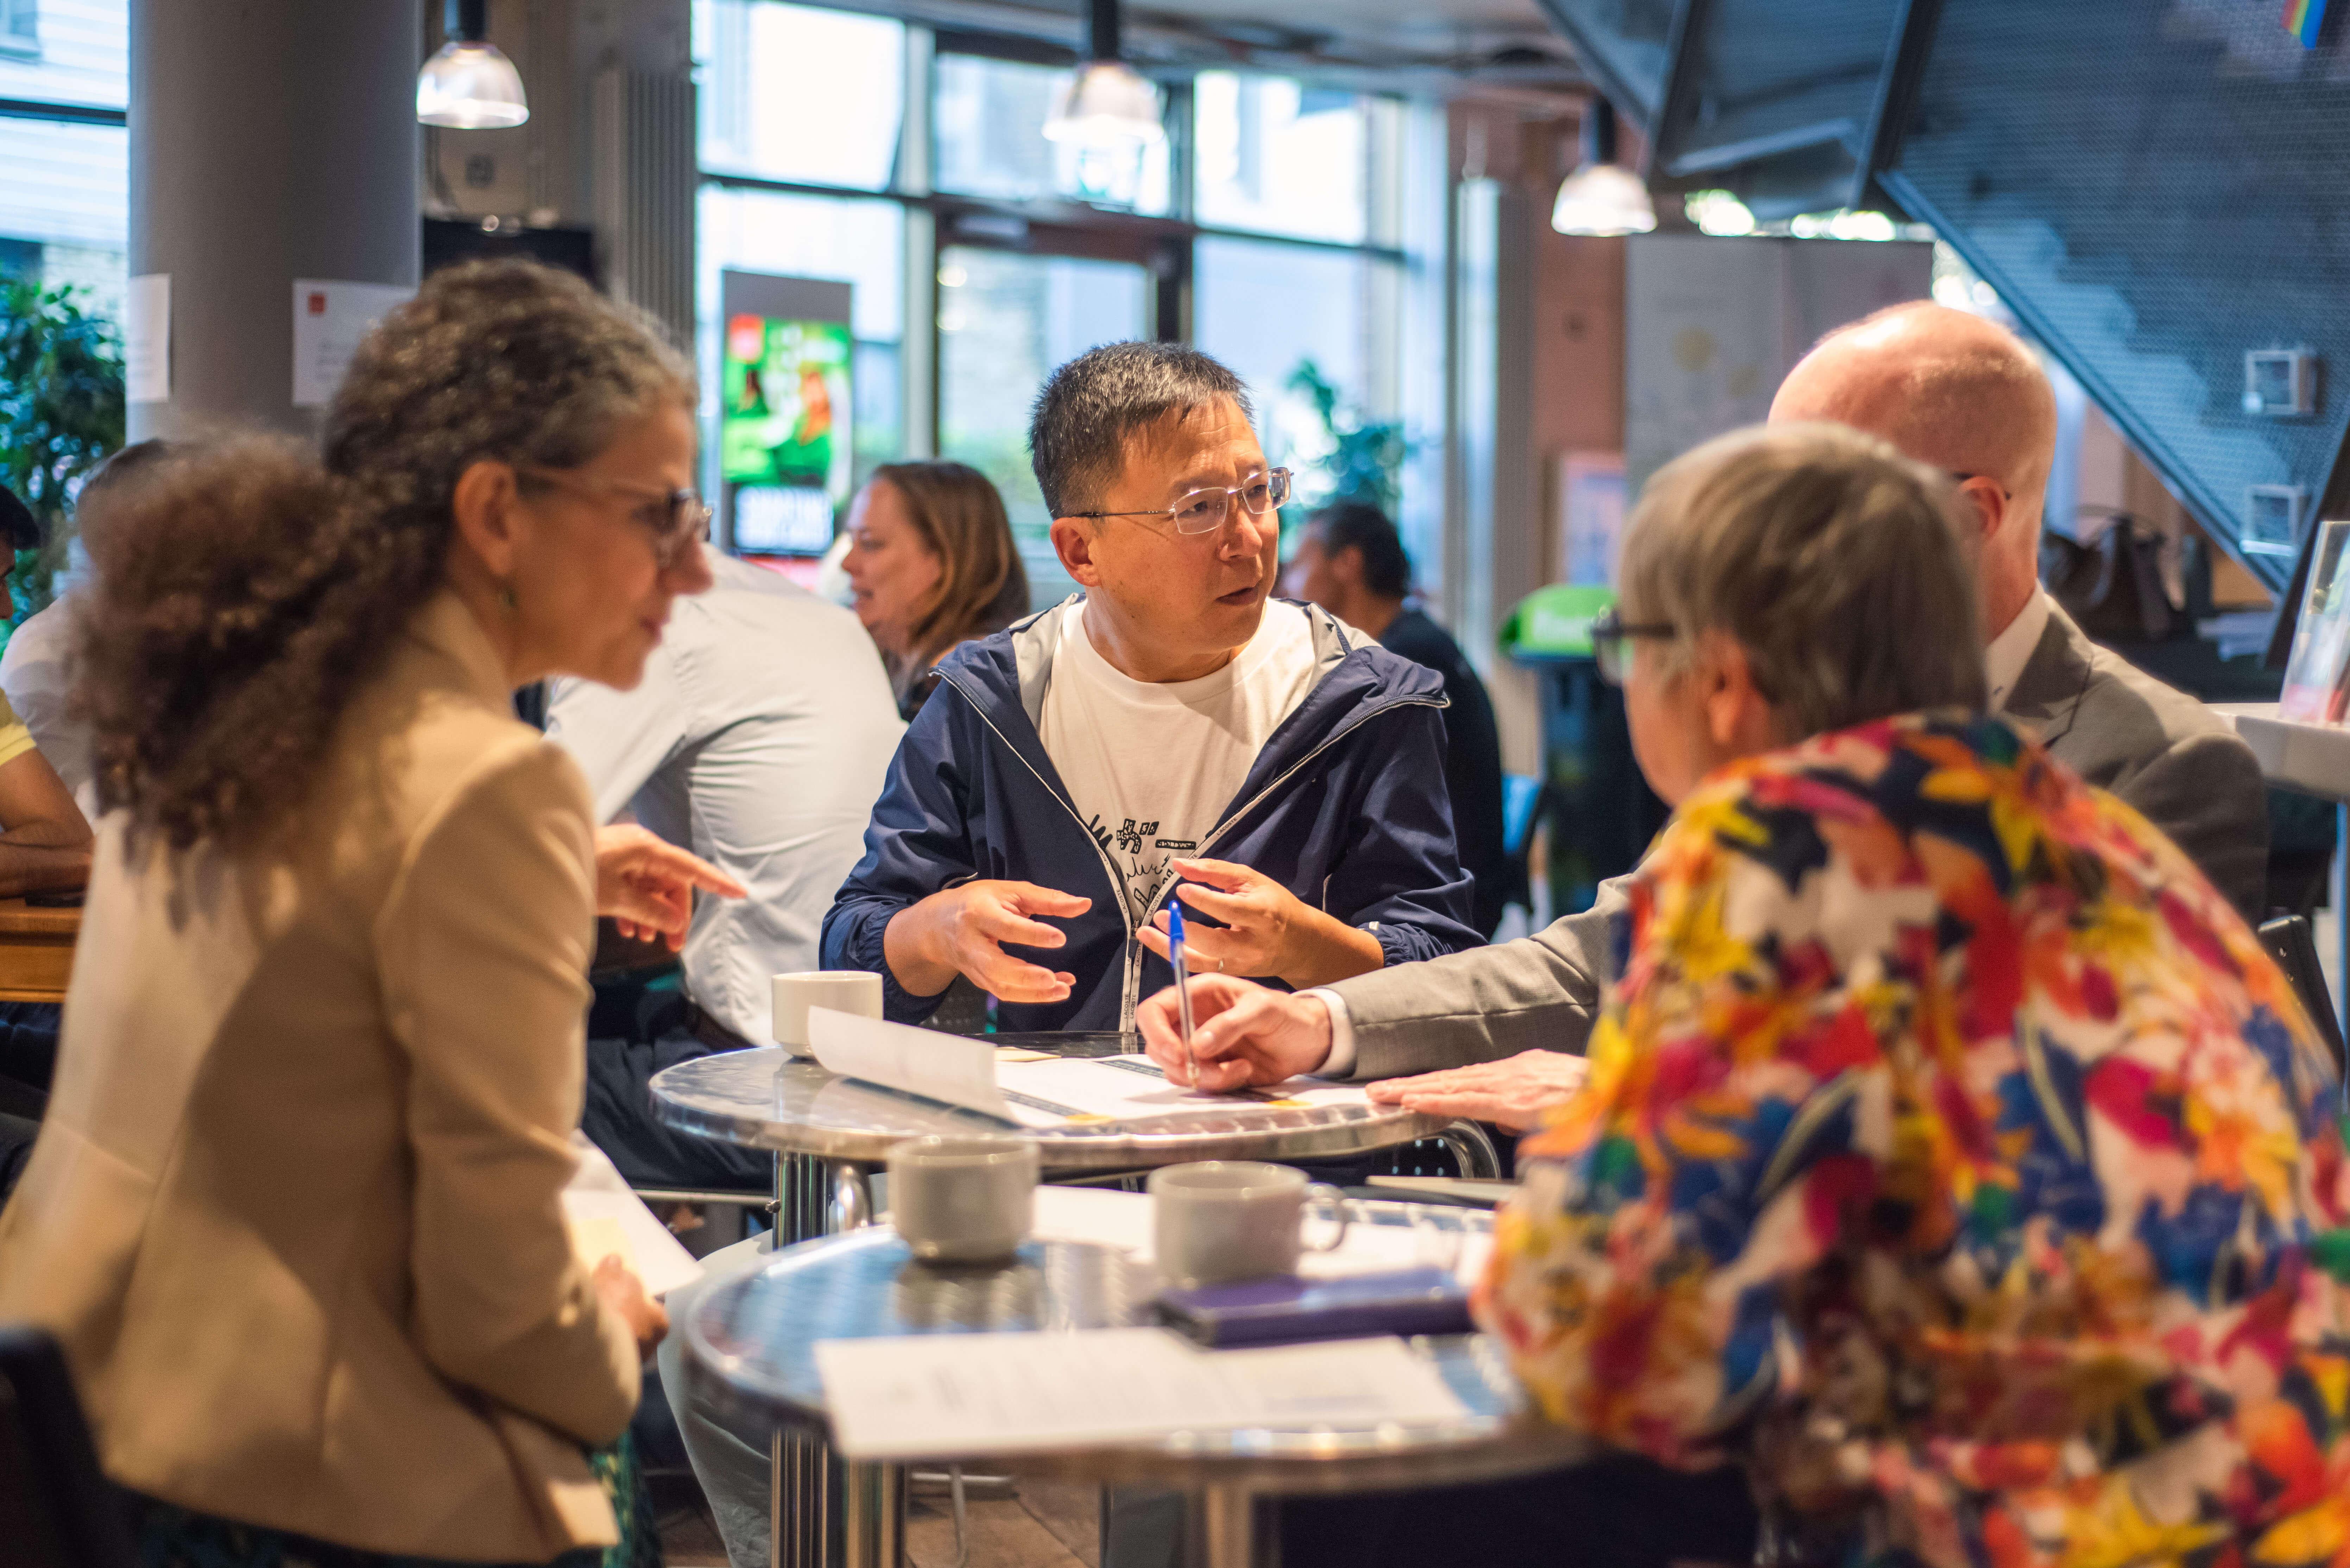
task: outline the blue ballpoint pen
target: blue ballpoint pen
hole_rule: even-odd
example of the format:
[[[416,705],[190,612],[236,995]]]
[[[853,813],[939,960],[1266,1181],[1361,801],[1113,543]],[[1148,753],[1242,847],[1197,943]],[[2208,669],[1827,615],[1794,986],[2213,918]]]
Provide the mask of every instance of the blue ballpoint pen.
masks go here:
[[[1192,1012],[1189,994],[1183,919],[1180,904],[1170,898],[1168,903],[1170,951],[1178,993],[1179,1014],[1191,1087],[1197,1092],[1199,1086],[1196,1058],[1192,1052]]]

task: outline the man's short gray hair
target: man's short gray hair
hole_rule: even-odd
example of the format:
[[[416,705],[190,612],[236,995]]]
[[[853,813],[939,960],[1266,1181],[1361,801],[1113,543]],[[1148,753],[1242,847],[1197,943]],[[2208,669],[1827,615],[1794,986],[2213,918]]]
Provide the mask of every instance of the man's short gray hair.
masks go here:
[[[1888,444],[1841,425],[1805,423],[1752,428],[1709,441],[1661,469],[1648,484],[1627,526],[1620,572],[1627,623],[1669,623],[1682,660],[1703,632],[1723,631],[1743,649],[1758,690],[1792,727],[1791,741],[1904,712],[1953,706],[1981,710],[1987,696],[1974,579],[1949,477],[1904,458]]]

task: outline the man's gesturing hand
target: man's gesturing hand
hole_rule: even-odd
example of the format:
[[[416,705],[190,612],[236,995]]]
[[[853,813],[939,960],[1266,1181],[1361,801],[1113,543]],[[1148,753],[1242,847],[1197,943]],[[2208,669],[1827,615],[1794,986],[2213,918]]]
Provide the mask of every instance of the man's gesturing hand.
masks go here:
[[[1025,882],[980,879],[933,894],[893,916],[885,930],[884,957],[901,987],[917,995],[934,995],[944,991],[957,974],[966,975],[981,989],[1010,1002],[1045,1003],[1066,1000],[1074,985],[1073,974],[1054,971],[1003,952],[1003,943],[1051,949],[1066,945],[1065,933],[1031,917],[1072,918],[1087,910],[1091,900]]]
[[[663,939],[672,951],[681,950],[691,919],[696,888],[727,898],[743,898],[747,889],[717,868],[636,825],[611,825],[599,829],[596,836],[597,913],[613,919],[621,936],[632,940]]]
[[[1298,989],[1331,983],[1381,968],[1385,957],[1377,939],[1304,903],[1278,882],[1250,867],[1219,860],[1178,858],[1172,863],[1178,875],[1188,879],[1173,892],[1187,906],[1222,922],[1222,928],[1194,922],[1187,923],[1187,955],[1192,971],[1278,978]],[[1163,959],[1170,957],[1164,910],[1138,933],[1144,945]]]
[[[1329,1012],[1318,998],[1283,993],[1229,975],[1200,975],[1190,982],[1195,1025],[1191,1053],[1199,1062],[1199,1089],[1211,1093],[1231,1092],[1249,1085],[1274,1084],[1318,1069],[1327,1058],[1333,1036]],[[1137,1009],[1137,1021],[1151,1059],[1178,1085],[1190,1085],[1188,1057],[1180,1036],[1177,993],[1171,986],[1145,1000]]]
[[[1535,1126],[1548,1109],[1566,1100],[1582,1085],[1588,1067],[1585,1057],[1534,1049],[1507,1059],[1371,1084],[1367,1096],[1377,1103],[1398,1104],[1411,1111],[1453,1118],[1492,1122],[1515,1132]]]

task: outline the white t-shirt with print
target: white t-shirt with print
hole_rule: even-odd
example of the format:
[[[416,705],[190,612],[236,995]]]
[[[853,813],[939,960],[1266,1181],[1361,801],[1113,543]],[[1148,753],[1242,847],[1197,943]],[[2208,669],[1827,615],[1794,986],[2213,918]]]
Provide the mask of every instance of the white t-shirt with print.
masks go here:
[[[1256,635],[1224,668],[1196,680],[1157,684],[1137,681],[1114,668],[1094,646],[1082,623],[1082,599],[1057,611],[1057,650],[1040,722],[1041,741],[1076,805],[1124,880],[1130,920],[1153,903],[1175,857],[1196,856],[1240,788],[1266,740],[1303,701],[1313,685],[1315,655],[1311,625],[1300,606],[1270,600]]]

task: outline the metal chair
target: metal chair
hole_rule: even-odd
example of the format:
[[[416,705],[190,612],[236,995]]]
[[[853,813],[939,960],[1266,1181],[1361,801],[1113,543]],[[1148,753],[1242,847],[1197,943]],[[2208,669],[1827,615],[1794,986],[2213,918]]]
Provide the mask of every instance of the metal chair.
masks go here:
[[[2345,1066],[2345,1042],[2336,1008],[2326,983],[2314,943],[2312,923],[2306,916],[2293,915],[2272,919],[2261,925],[2257,933],[2262,944],[2285,974],[2330,1049],[2339,1074]]]
[[[0,1327],[0,1555],[16,1568],[135,1568],[136,1557],[126,1501],[102,1473],[65,1362],[53,1337],[27,1326]]]

